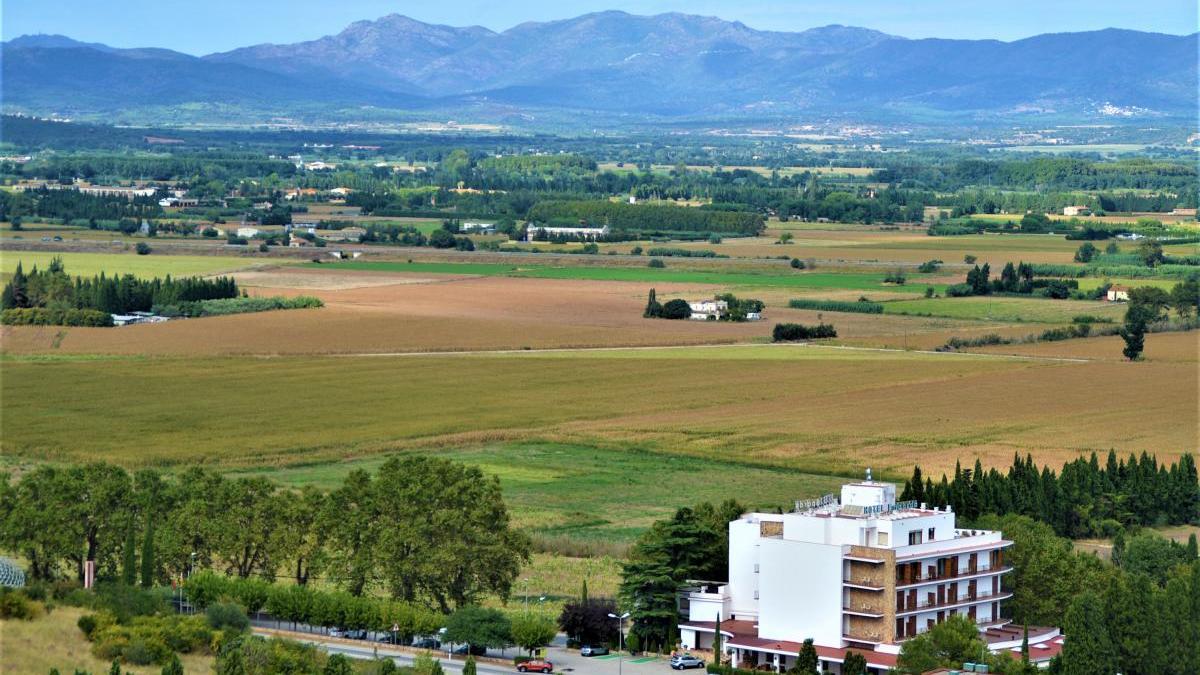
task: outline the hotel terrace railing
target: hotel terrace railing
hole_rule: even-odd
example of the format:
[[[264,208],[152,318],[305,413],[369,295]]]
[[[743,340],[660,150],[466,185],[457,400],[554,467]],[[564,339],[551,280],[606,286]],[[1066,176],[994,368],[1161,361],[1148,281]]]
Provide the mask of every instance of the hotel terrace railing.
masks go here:
[[[969,595],[961,598],[946,598],[941,601],[920,600],[915,603],[897,603],[896,611],[897,615],[958,606],[1005,599],[1012,597],[1012,592],[1006,591],[1000,591],[995,593]]]
[[[942,574],[927,574],[907,576],[897,574],[896,589],[932,582],[949,581],[983,575],[1012,572],[1012,566],[1001,565],[999,566],[979,566],[974,569],[960,569],[957,574],[946,573]]]

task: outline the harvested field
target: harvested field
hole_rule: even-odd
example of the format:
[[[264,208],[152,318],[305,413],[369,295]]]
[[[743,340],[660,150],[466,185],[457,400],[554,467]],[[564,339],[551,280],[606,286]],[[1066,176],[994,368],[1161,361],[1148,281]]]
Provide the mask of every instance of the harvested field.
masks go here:
[[[667,453],[782,467],[817,473],[852,474],[869,465],[880,471],[903,474],[916,459],[933,471],[979,456],[988,465],[1007,466],[1014,452],[1031,452],[1039,462],[1058,463],[1086,451],[1157,452],[1161,460],[1195,449],[1198,405],[1195,371],[1176,362],[1068,362],[965,355],[867,351],[766,345],[619,353],[533,354],[282,359],[211,358],[9,359],[2,385],[7,407],[2,451],[11,458],[41,460],[107,459],[133,465],[204,461],[221,465],[259,467],[359,457],[404,448],[454,447],[531,438],[588,445],[612,443]],[[1125,400],[1153,402],[1125,415],[1111,413],[1115,393]],[[121,414],[113,414],[113,400],[122,402]]]
[[[600,281],[587,281],[349,271],[328,266],[248,273],[250,279],[266,285],[253,289],[260,295],[318,295],[327,305],[321,309],[225,316],[116,328],[0,327],[0,343],[8,354],[229,355],[241,354],[333,354],[707,344],[768,340],[774,321],[834,322],[843,338],[866,338],[927,333],[956,333],[972,329],[978,322],[941,318],[853,315],[792,310],[784,307],[788,294],[754,294],[767,300],[766,321],[745,323],[649,320],[642,318],[649,284]],[[724,289],[711,285],[668,283],[656,285],[659,299],[709,297]]]
[[[1118,336],[1101,337],[1031,344],[1009,345],[999,345],[971,350],[984,353],[1013,354],[1044,357],[1081,358],[1125,362],[1122,350],[1125,342]],[[1200,360],[1200,331],[1150,334],[1146,336],[1144,357],[1147,363],[1167,363],[1194,364]],[[1194,386],[1200,387],[1200,372],[1192,365],[1189,373]],[[1140,364],[1129,364],[1132,369]]]

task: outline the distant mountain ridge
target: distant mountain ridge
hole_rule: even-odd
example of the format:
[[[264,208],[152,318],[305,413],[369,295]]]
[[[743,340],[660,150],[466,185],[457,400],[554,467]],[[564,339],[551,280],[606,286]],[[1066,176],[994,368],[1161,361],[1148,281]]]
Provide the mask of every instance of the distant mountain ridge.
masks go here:
[[[23,36],[2,44],[5,106],[95,111],[206,103],[227,103],[267,109],[345,109],[356,105],[398,109],[454,110],[484,103],[520,109],[580,110],[694,119],[835,114],[902,121],[932,114],[965,117],[1017,115],[1031,111],[1087,120],[1101,115],[1103,103],[1153,116],[1188,117],[1197,115],[1197,34],[1178,36],[1116,29],[1041,35],[1018,41],[907,39],[868,29],[834,25],[797,32],[760,31],[735,21],[677,13],[643,16],[608,10],[559,21],[523,23],[505,31],[427,24],[395,13],[373,21],[357,21],[335,35],[293,44],[260,44],[197,58],[163,49],[118,49],[59,36]]]

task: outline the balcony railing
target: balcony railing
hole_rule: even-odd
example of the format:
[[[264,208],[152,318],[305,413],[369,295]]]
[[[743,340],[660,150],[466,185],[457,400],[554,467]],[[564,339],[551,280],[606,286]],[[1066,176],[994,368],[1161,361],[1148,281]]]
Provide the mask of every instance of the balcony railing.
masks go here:
[[[993,593],[969,595],[963,598],[946,598],[941,601],[935,600],[931,602],[927,599],[911,604],[897,605],[896,611],[897,615],[908,614],[935,609],[940,609],[1005,599],[1012,597],[1012,592],[1001,591]]]
[[[1012,566],[1003,565],[999,566],[977,567],[973,570],[960,570],[955,574],[946,573],[942,574],[926,574],[908,577],[898,576],[896,583],[898,588],[926,583],[954,580],[989,574],[1006,573],[1012,570]]]

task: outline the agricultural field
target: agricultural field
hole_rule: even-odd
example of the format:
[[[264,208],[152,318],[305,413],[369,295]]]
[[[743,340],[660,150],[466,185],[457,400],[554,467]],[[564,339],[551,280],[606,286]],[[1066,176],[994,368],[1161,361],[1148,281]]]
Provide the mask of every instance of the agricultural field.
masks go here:
[[[887,301],[883,303],[885,314],[902,314],[920,316],[936,316],[961,319],[1009,322],[1068,323],[1076,316],[1086,315],[1120,322],[1125,310],[1123,304],[1100,301],[1068,300],[1053,300],[1042,298],[1027,298],[1002,296],[955,297]]]
[[[7,405],[3,454],[20,461],[104,459],[133,466],[204,462],[217,466],[266,468],[366,457],[393,450],[458,447],[533,439],[594,445],[616,444],[662,453],[822,473],[855,474],[869,465],[886,474],[903,474],[917,456],[929,470],[948,469],[959,458],[980,457],[986,464],[1007,465],[1014,452],[1031,452],[1042,461],[1055,463],[1092,450],[1157,451],[1162,459],[1194,447],[1198,404],[1194,369],[1151,357],[1145,362],[886,351],[832,347],[765,345],[591,352],[282,358],[6,357],[2,390]],[[1112,394],[1117,391],[1130,400],[1155,400],[1132,418],[1111,414]],[[121,414],[112,414],[112,400],[122,401]]]
[[[55,257],[61,258],[67,273],[76,276],[94,276],[102,272],[108,275],[132,274],[141,278],[161,277],[169,274],[173,276],[212,275],[228,273],[262,263],[258,260],[229,256],[137,255],[131,251],[127,253],[102,253],[27,251],[6,251],[0,252],[0,273],[11,275],[20,261],[27,271],[34,266],[45,269]]]

